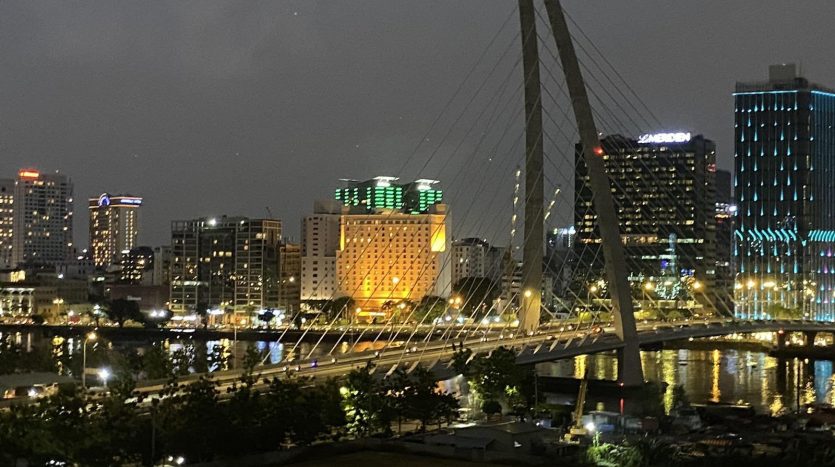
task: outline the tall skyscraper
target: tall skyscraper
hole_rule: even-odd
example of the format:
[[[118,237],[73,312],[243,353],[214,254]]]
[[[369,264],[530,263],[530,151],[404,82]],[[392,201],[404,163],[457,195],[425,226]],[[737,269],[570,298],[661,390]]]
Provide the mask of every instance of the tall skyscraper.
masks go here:
[[[715,275],[715,144],[701,135],[693,136],[689,133],[660,133],[645,135],[636,140],[617,135],[607,136],[601,140],[606,170],[610,178],[631,279],[635,287],[653,288],[661,298],[681,297],[682,283],[691,285],[691,295],[712,311],[715,298],[711,293]],[[588,176],[578,145],[575,184],[577,203],[575,209],[577,276],[602,278],[602,253],[598,252],[601,242]]]
[[[200,307],[232,311],[243,314],[250,314],[259,310],[278,306],[279,276],[279,247],[281,236],[281,222],[277,220],[225,216],[218,218],[204,218],[172,222],[172,234],[170,280],[170,309],[177,314],[193,313]]]
[[[33,169],[23,169],[19,171],[14,190],[14,207],[12,263],[17,266],[30,265],[42,265],[51,266],[61,264],[73,255],[73,184],[67,176],[58,173],[52,174],[45,174]]]
[[[737,82],[735,96],[734,193],[738,210],[734,252],[737,268],[735,303],[737,316],[747,318],[774,318],[786,315],[832,321],[835,317],[835,263],[832,258],[835,247],[835,136],[835,91],[813,83],[798,75],[794,64],[770,66],[768,82]]]
[[[88,199],[89,217],[89,241],[94,261],[97,267],[104,267],[121,263],[122,255],[137,246],[138,227],[138,211],[143,202],[141,197],[125,195],[112,196],[107,193],[102,193],[99,197]]]
[[[0,269],[7,269],[13,266],[12,260],[14,213],[13,207],[14,199],[14,187],[15,183],[13,179],[0,179]]]

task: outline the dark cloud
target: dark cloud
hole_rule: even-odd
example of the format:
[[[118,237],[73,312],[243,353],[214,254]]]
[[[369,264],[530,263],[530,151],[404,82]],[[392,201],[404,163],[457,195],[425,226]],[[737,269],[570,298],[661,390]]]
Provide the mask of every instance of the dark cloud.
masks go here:
[[[409,157],[480,54],[515,7],[514,0],[426,1],[130,1],[48,2],[0,1],[0,174],[12,175],[21,165],[63,170],[76,180],[77,210],[83,211],[83,198],[105,191],[132,192],[146,197],[141,241],[152,244],[167,243],[170,219],[222,213],[264,215],[266,206],[286,221],[291,236],[298,236],[298,218],[309,210],[313,199],[328,196],[339,178],[395,173],[407,162],[403,177],[432,176],[451,183],[462,167],[472,167],[479,179],[461,177],[449,189],[453,206],[488,205],[487,196],[477,191],[483,181],[502,191],[499,200],[509,206],[513,167],[522,155],[506,144],[491,155],[486,143],[471,157],[480,140],[478,132],[466,136],[467,124],[456,125],[448,139],[443,137],[465,100],[457,100],[414,158]],[[721,166],[731,167],[732,93],[734,80],[763,79],[769,63],[797,61],[810,79],[835,85],[835,63],[829,57],[835,38],[829,31],[835,4],[825,0],[798,2],[758,0],[684,2],[654,1],[615,2],[597,0],[563,2],[570,13],[666,126],[702,132],[719,143]],[[471,91],[515,35],[515,16],[464,91]],[[514,56],[499,65],[489,91],[475,101],[470,118],[499,90],[500,78],[513,69]],[[498,117],[489,137],[495,139],[518,108],[518,98]],[[457,213],[462,233],[479,230],[472,217]],[[86,244],[85,215],[81,215],[77,230],[78,243]],[[441,146],[425,171],[419,171],[436,144]],[[568,220],[567,210],[553,222]],[[466,143],[453,155],[459,140]]]

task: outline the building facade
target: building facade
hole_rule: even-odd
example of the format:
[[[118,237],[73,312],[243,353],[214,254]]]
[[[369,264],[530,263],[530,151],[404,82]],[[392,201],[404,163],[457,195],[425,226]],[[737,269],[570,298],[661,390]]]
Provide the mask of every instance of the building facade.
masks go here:
[[[172,222],[169,307],[174,314],[191,313],[202,308],[246,314],[278,306],[278,254],[281,235],[281,224],[279,220],[224,216],[219,218],[204,218]]]
[[[120,275],[120,283],[139,285],[154,285],[154,252],[153,248],[144,246],[133,248],[126,253],[122,255]]]
[[[13,267],[12,257],[13,241],[14,211],[14,191],[15,181],[12,179],[0,179],[0,269],[7,269]]]
[[[734,231],[737,209],[732,196],[732,176],[729,171],[717,170],[716,177],[716,274],[714,287],[717,295],[716,307],[723,315],[732,315],[734,311],[734,281],[735,271],[733,253]]]
[[[280,273],[279,308],[285,310],[291,317],[300,310],[301,298],[301,272],[302,268],[301,253],[301,245],[298,243],[286,242],[282,242],[279,253],[280,262],[279,269]]]
[[[686,293],[710,310],[714,309],[715,248],[715,143],[701,136],[693,136],[689,133],[662,133],[642,136],[637,140],[617,135],[604,137],[601,141],[606,170],[610,180],[631,282],[636,290],[651,290],[661,298],[677,300]],[[597,219],[585,164],[578,145],[576,155],[575,191],[577,195],[575,217],[577,265],[574,269],[574,276],[598,279],[603,277],[603,257]],[[578,280],[572,284],[576,296],[585,297],[588,284]]]
[[[504,249],[494,247],[484,240],[477,238],[465,238],[451,242],[451,281],[454,285],[464,278],[471,277],[487,278],[495,283],[500,284],[506,266],[503,261]]]
[[[835,263],[832,258],[835,242],[835,185],[831,182],[835,176],[835,91],[813,83],[798,75],[794,65],[770,66],[768,82],[737,82],[735,96],[735,165],[734,192],[738,209],[734,251],[737,273],[735,286],[736,315],[745,318],[776,318],[785,315],[830,321],[835,319]]]
[[[436,204],[425,214],[413,214],[399,210],[379,210],[373,213],[344,213],[340,220],[340,244],[336,256],[336,276],[338,280],[338,296],[347,296],[353,298],[357,306],[356,315],[362,319],[386,316],[382,309],[385,302],[407,300],[416,302],[428,295],[446,296],[450,291],[450,277],[449,268],[444,266],[448,250],[446,205]]]
[[[105,267],[120,264],[123,255],[137,246],[137,239],[139,227],[138,218],[138,211],[143,202],[141,197],[125,195],[112,196],[106,192],[99,196],[88,200],[90,249],[97,267]]]
[[[336,298],[338,282],[336,272],[336,256],[340,246],[340,219],[342,214],[343,206],[340,202],[328,200],[314,202],[314,213],[303,218],[301,230],[301,272],[300,293],[302,302],[329,300]]]
[[[16,266],[33,265],[50,266],[59,264],[72,257],[74,252],[73,237],[73,184],[67,176],[60,174],[45,174],[33,169],[23,169],[18,172],[13,195],[14,202],[12,248],[12,263]]]

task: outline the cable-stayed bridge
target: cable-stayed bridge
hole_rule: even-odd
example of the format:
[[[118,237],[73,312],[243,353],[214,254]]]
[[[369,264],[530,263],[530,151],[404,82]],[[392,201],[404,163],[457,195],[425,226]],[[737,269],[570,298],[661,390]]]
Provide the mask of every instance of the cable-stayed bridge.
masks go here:
[[[564,12],[558,0],[520,0],[497,31],[411,156],[404,158],[400,173],[415,165],[425,179],[446,179],[453,188],[450,198],[471,199],[471,203],[450,204],[450,213],[479,234],[500,236],[510,225],[509,255],[521,250],[520,284],[515,292],[503,284],[494,284],[503,299],[498,312],[518,315],[511,329],[497,329],[489,324],[457,327],[409,311],[406,317],[387,316],[382,329],[370,327],[349,336],[344,324],[354,311],[345,306],[326,325],[279,338],[293,360],[257,367],[258,376],[340,376],[371,363],[383,374],[417,365],[448,369],[451,356],[462,347],[484,354],[500,346],[517,349],[519,364],[529,364],[602,351],[618,351],[618,380],[629,387],[643,383],[639,346],[684,338],[771,331],[823,331],[832,325],[802,320],[778,321],[735,321],[716,307],[712,261],[717,241],[709,220],[716,206],[714,197],[693,198],[694,188],[680,179],[710,186],[710,169],[715,170],[715,153],[705,153],[700,169],[671,163],[662,170],[646,166],[659,163],[643,155],[636,142],[628,138],[600,138],[604,133],[641,135],[663,127],[581,28]],[[568,256],[544,269],[543,253],[546,223],[580,223],[589,224]],[[637,154],[634,166],[646,168],[642,181],[614,175],[611,160],[616,153]],[[664,272],[648,272],[646,259],[626,252],[627,245],[656,245],[669,243],[671,252],[651,257]],[[544,272],[568,283],[559,297],[560,314],[542,298]],[[501,192],[487,180],[513,173],[512,216],[503,217]],[[386,243],[384,228],[369,238],[342,239],[368,245],[361,255],[372,255],[370,244],[386,249],[397,247]],[[375,290],[387,288],[386,277],[371,279],[358,262],[346,272],[364,274],[362,283]],[[213,378],[228,385],[241,375],[240,371],[213,372]],[[660,311],[662,301],[669,302],[678,316],[673,324]],[[314,337],[313,349],[300,354],[301,342]],[[356,344],[370,341],[378,350],[361,351]],[[139,389],[149,393],[162,386],[153,383]],[[521,235],[516,236],[519,215],[525,218]],[[489,201],[486,209],[477,210],[478,199]],[[422,266],[417,276],[437,274]],[[703,233],[690,226],[700,222],[705,225]],[[635,316],[654,313],[654,318],[638,320]],[[379,214],[380,224],[385,226],[388,214]],[[440,269],[452,268],[446,257]],[[347,341],[348,352],[336,352]],[[440,128],[440,138],[429,138]]]

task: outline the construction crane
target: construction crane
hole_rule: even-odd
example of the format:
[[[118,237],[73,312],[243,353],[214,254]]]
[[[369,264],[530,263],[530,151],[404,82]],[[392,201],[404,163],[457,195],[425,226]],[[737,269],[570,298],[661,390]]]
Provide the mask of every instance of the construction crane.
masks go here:
[[[586,368],[583,378],[580,384],[576,405],[573,417],[574,419],[574,423],[565,435],[565,441],[574,441],[589,434],[587,429],[582,422],[583,412],[588,386],[588,368]]]

